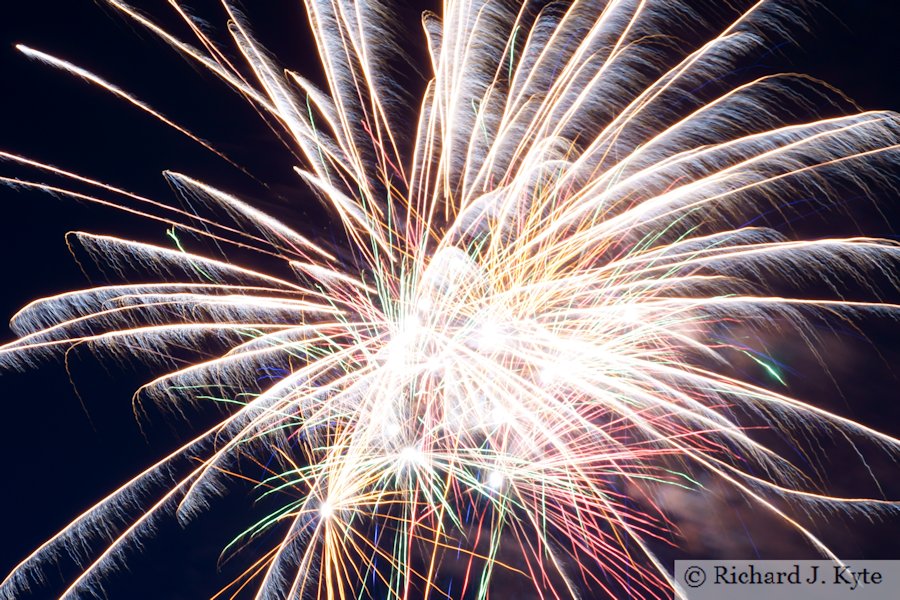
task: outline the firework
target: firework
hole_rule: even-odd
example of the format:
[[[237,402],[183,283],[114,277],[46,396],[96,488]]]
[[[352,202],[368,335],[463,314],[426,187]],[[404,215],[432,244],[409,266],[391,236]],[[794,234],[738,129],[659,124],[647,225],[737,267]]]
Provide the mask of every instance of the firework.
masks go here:
[[[770,76],[729,88],[723,75],[798,19],[783,2],[757,2],[716,30],[686,3],[648,0],[577,1],[561,4],[446,1],[441,15],[422,16],[432,75],[412,119],[391,74],[400,52],[390,44],[392,9],[377,2],[305,1],[324,76],[323,87],[278,66],[254,39],[250,23],[226,1],[231,46],[227,51],[176,0],[169,3],[196,38],[182,41],[124,2],[106,3],[232,87],[286,140],[298,159],[297,176],[327,204],[347,232],[345,248],[325,245],[224,191],[180,173],[165,173],[184,209],[8,152],[3,159],[70,182],[74,187],[6,177],[7,183],[111,206],[168,224],[175,248],[78,232],[71,239],[102,265],[135,280],[38,299],[14,316],[11,325],[18,339],[0,348],[0,362],[15,368],[77,348],[176,365],[186,352],[203,356],[144,385],[134,396],[137,410],[153,401],[169,408],[214,400],[230,411],[221,422],[132,479],[26,558],[0,585],[3,597],[16,598],[40,584],[47,566],[65,555],[80,567],[62,597],[84,598],[165,519],[189,521],[237,478],[251,478],[278,508],[236,536],[227,554],[255,540],[278,538],[223,594],[257,590],[257,598],[487,598],[497,578],[520,578],[541,598],[579,597],[584,591],[652,598],[680,591],[652,547],[676,527],[648,490],[657,485],[694,487],[710,479],[769,511],[826,556],[838,559],[785,505],[874,513],[895,506],[885,500],[837,498],[820,491],[811,477],[748,431],[759,422],[803,445],[810,431],[823,429],[896,452],[899,441],[859,423],[737,376],[732,362],[746,355],[778,376],[763,350],[726,332],[778,329],[814,343],[816,321],[895,311],[885,302],[803,297],[794,282],[859,280],[867,270],[888,270],[899,249],[888,241],[863,237],[799,241],[770,226],[789,219],[799,197],[833,205],[842,189],[884,182],[897,152],[900,123],[894,113],[872,112],[804,122],[785,116],[835,92],[800,75]],[[215,152],[207,142],[113,83],[47,53],[21,46],[23,53],[100,86]],[[182,249],[184,235],[211,240],[227,257],[201,256]],[[227,258],[229,250],[274,265],[265,272]],[[680,41],[678,32],[715,32],[701,45]]]

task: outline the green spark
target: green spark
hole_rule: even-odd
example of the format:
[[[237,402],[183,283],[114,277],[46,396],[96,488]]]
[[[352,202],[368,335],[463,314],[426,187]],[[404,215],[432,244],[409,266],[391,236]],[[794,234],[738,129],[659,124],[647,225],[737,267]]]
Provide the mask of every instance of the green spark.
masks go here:
[[[188,254],[179,239],[176,233],[174,224],[172,227],[166,230],[166,235],[174,241],[179,251],[185,254]],[[204,278],[213,283],[216,283],[215,279],[203,269],[191,261],[191,267]]]
[[[750,353],[746,351],[741,351],[755,362],[761,366],[775,379],[784,386],[788,386],[784,380],[779,372],[775,367],[771,365],[766,362],[759,359]]]

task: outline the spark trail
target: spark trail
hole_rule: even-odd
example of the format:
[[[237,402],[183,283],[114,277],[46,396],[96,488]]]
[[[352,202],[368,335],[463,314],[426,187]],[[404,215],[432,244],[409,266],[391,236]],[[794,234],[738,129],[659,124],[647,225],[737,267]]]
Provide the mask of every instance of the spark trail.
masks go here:
[[[2,597],[17,598],[39,587],[54,561],[76,561],[79,573],[61,597],[89,596],[163,519],[191,520],[236,478],[254,478],[262,496],[282,499],[279,509],[239,534],[225,552],[238,552],[249,540],[278,538],[222,595],[256,592],[256,598],[489,598],[497,577],[522,578],[540,598],[578,598],[587,592],[658,599],[680,591],[654,550],[678,528],[644,490],[648,483],[690,487],[709,477],[768,511],[826,556],[835,556],[788,507],[873,513],[895,510],[892,501],[834,497],[750,431],[757,424],[783,432],[802,446],[812,428],[897,453],[900,440],[791,396],[763,350],[723,339],[722,328],[778,329],[816,343],[816,321],[896,314],[897,305],[805,296],[799,281],[827,284],[894,269],[900,248],[888,240],[860,237],[803,241],[774,225],[789,221],[800,199],[812,198],[822,212],[840,203],[840,190],[886,183],[897,158],[900,122],[891,112],[866,112],[807,122],[785,114],[837,95],[825,85],[797,74],[773,75],[730,87],[728,75],[741,58],[760,51],[800,20],[787,2],[758,2],[737,13],[677,0],[579,0],[553,4],[450,0],[422,18],[432,75],[415,110],[406,112],[391,70],[398,56],[391,6],[377,1],[304,0],[324,76],[322,87],[277,65],[253,37],[251,24],[226,0],[230,46],[226,49],[176,0],[168,3],[195,38],[180,39],[123,1],[106,3],[233,88],[286,140],[298,159],[297,176],[327,203],[346,231],[347,248],[330,248],[230,194],[181,173],[165,173],[187,210],[5,151],[0,158],[38,172],[35,180],[0,178],[9,184],[112,206],[168,224],[177,249],[77,231],[69,238],[102,264],[133,279],[37,300],[12,317],[16,340],[0,348],[0,362],[17,369],[78,347],[165,364],[193,349],[199,358],[142,386],[134,401],[174,407],[213,400],[230,410],[224,420],[135,477],[31,554],[0,585]],[[26,55],[99,86],[211,150],[210,144],[122,88],[62,59],[20,45]],[[183,250],[179,235],[195,235],[279,266],[270,273]],[[729,363],[747,356],[778,380],[771,388],[741,379]],[[683,41],[685,30],[710,34],[702,45]],[[44,183],[52,175],[91,192]]]

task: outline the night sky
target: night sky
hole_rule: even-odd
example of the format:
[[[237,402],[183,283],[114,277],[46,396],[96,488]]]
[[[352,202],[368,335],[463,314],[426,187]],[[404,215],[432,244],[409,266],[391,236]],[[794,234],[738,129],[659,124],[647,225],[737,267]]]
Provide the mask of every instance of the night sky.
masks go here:
[[[160,173],[165,169],[177,170],[243,196],[310,234],[336,239],[328,217],[291,171],[292,159],[246,104],[211,76],[199,72],[158,41],[92,0],[52,0],[43,2],[6,2],[0,17],[0,148],[50,163],[163,200],[174,198]],[[51,361],[21,373],[0,373],[2,484],[0,519],[0,575],[72,519],[187,436],[192,429],[184,423],[153,419],[142,436],[131,412],[130,393],[149,374],[137,367],[123,372],[83,354],[71,373],[82,398],[76,396],[61,364]],[[759,72],[800,71],[829,81],[867,109],[900,109],[900,5],[894,0],[823,1],[810,20],[811,33],[798,32],[799,47],[777,47],[748,67]],[[33,299],[85,286],[89,282],[66,248],[64,232],[76,230],[113,234],[166,245],[165,226],[126,217],[114,211],[41,194],[0,188],[3,211],[0,312],[5,319]],[[149,543],[146,557],[134,556],[127,571],[113,578],[107,593],[114,599],[149,598],[170,599],[207,597],[227,582],[231,567],[216,575],[215,562],[218,551],[243,524],[244,499],[229,496],[210,516],[202,518],[187,532],[165,527],[159,541]],[[843,342],[825,350],[848,355],[847,386],[857,391],[840,399],[817,396],[837,411],[853,415],[889,433],[900,434],[900,380],[890,370],[900,356],[900,327],[877,323],[866,331],[882,352],[880,357],[863,343]],[[67,59],[107,77],[214,144],[265,183],[265,187],[158,122],[112,96],[66,74],[27,59],[12,47],[19,42]],[[247,0],[260,39],[288,66],[304,73],[316,68],[299,0]],[[846,557],[900,558],[897,521],[868,526],[835,518],[823,524]],[[865,220],[867,235],[890,237],[900,231],[900,199],[883,193],[878,199],[885,218]],[[800,394],[822,394],[818,378],[799,375],[795,384]],[[218,27],[224,21],[212,2],[191,2]],[[411,54],[422,56],[417,21],[411,21]],[[693,549],[700,556],[722,549],[706,541]],[[898,479],[887,462],[877,464],[882,477]],[[134,2],[162,15],[161,2]],[[409,70],[409,88],[418,90],[423,81]],[[0,164],[2,175],[23,174],[11,165]],[[198,431],[213,415],[197,414]],[[859,470],[859,463],[838,461],[850,471]],[[771,552],[791,555],[790,543]],[[13,334],[4,326],[0,339],[10,341]]]

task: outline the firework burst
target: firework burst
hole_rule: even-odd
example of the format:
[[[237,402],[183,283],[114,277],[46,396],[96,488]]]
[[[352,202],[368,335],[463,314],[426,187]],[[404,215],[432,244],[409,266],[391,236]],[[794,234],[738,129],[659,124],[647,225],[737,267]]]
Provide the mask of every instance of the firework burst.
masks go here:
[[[324,76],[322,86],[277,65],[256,41],[244,16],[227,1],[229,49],[175,0],[169,2],[195,37],[183,41],[122,1],[106,3],[226,83],[247,100],[297,157],[296,173],[327,205],[346,231],[346,247],[329,247],[224,191],[180,173],[165,173],[184,209],[8,152],[0,157],[44,174],[34,180],[1,178],[9,184],[108,205],[168,224],[175,248],[77,232],[70,239],[107,269],[135,280],[43,298],[23,308],[11,321],[18,339],[0,348],[0,362],[18,368],[78,347],[177,367],[140,388],[134,405],[215,401],[230,410],[222,421],[132,479],[26,558],[0,585],[2,596],[14,599],[41,584],[48,563],[73,559],[80,570],[62,597],[84,598],[164,519],[191,520],[236,478],[251,478],[278,508],[237,536],[225,552],[277,538],[224,593],[236,595],[257,589],[257,598],[487,598],[497,577],[520,577],[541,598],[578,597],[586,591],[653,598],[679,590],[653,548],[677,528],[647,490],[649,485],[695,486],[712,479],[776,516],[826,556],[834,556],[787,506],[873,513],[895,507],[885,500],[836,498],[748,429],[758,424],[783,432],[801,447],[815,429],[897,451],[900,440],[738,376],[731,363],[746,355],[778,377],[762,349],[727,333],[773,329],[814,342],[818,320],[895,312],[886,302],[802,297],[799,284],[864,279],[866,271],[888,271],[899,250],[889,241],[861,237],[799,241],[771,226],[788,220],[802,197],[823,206],[836,203],[842,189],[885,183],[900,140],[900,119],[893,113],[871,112],[807,122],[789,116],[836,92],[799,74],[764,77],[733,88],[724,83],[737,62],[798,21],[785,2],[760,2],[704,21],[698,3],[646,0],[580,0],[554,4],[450,0],[422,17],[432,76],[411,119],[391,74],[400,51],[390,43],[392,12],[378,1],[305,0]],[[100,86],[215,152],[208,143],[125,90],[60,58],[20,45],[23,53]],[[210,239],[224,256],[203,256],[183,250],[180,235]],[[229,249],[275,265],[265,272],[226,258]],[[685,42],[698,32],[711,32],[703,45]],[[184,367],[185,352],[201,356]]]

